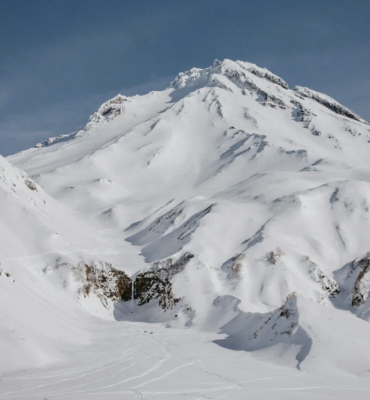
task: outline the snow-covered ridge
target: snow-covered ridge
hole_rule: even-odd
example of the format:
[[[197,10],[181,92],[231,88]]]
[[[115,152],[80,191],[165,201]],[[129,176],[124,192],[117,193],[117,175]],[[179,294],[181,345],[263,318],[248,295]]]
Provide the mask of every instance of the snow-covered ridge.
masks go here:
[[[39,148],[49,146],[53,144],[59,143],[65,141],[71,140],[72,139],[76,136],[77,132],[72,132],[74,133],[66,134],[62,134],[55,137],[51,137],[42,142],[36,144],[35,147],[35,148]]]
[[[298,94],[304,97],[310,98],[314,100],[323,105],[329,109],[340,115],[343,115],[347,117],[358,121],[363,123],[367,123],[365,120],[355,113],[339,103],[330,97],[322,93],[320,93],[306,87],[296,86],[294,90]]]
[[[240,66],[248,71],[252,72],[255,75],[266,79],[272,82],[273,83],[277,84],[286,89],[290,89],[288,85],[283,79],[272,73],[268,70],[265,68],[261,68],[254,64],[240,61],[236,61]]]
[[[226,59],[223,61],[215,60],[213,66],[205,69],[193,68],[189,71],[180,73],[170,85],[177,88],[181,88],[187,85],[191,85],[198,84],[205,80],[215,79],[214,74],[218,75],[222,75],[228,78],[235,78],[239,75],[245,76],[244,71],[246,71],[258,77],[266,79],[273,83],[277,84],[285,89],[289,89],[288,84],[282,79],[265,68],[261,68],[252,63],[237,61],[236,62]]]
[[[261,98],[261,104],[273,107],[288,108],[286,101],[296,97],[313,99],[335,113],[355,120],[364,123],[368,123],[355,113],[328,96],[304,87],[296,86],[293,92],[290,90],[288,85],[283,79],[264,68],[259,67],[252,63],[226,59],[223,61],[215,60],[213,66],[204,69],[198,68],[193,68],[188,71],[179,73],[169,87],[175,89],[190,88],[211,87],[215,86],[231,92],[235,91],[235,85],[240,89],[253,93]],[[96,112],[91,115],[86,125],[79,131],[50,138],[40,143],[36,144],[36,148],[43,147],[62,142],[74,139],[83,135],[98,124],[112,121],[125,112],[125,103],[135,101],[134,98],[127,97],[119,94],[118,95],[103,103]],[[278,90],[272,90],[264,83],[271,83],[277,86]],[[280,88],[286,89],[283,97]],[[284,102],[284,97],[287,97]]]
[[[35,145],[36,148],[39,148],[66,141],[71,140],[77,137],[83,136],[85,133],[98,124],[105,122],[109,122],[113,120],[117,117],[123,114],[125,109],[124,104],[128,99],[127,97],[120,94],[102,104],[97,111],[92,114],[89,118],[88,123],[81,129],[75,132],[68,134],[62,134],[56,137],[49,138],[42,142]]]

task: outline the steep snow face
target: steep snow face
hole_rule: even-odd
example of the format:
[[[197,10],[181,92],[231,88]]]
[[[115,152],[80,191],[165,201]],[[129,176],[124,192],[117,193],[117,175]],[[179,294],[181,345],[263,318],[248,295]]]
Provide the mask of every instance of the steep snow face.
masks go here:
[[[167,89],[142,96],[127,97],[119,95],[103,104],[82,130],[7,158],[33,178],[21,174],[22,193],[37,195],[24,183],[27,179],[41,197],[43,186],[58,209],[51,214],[53,227],[65,222],[75,233],[87,243],[75,243],[67,269],[59,268],[53,261],[48,277],[58,288],[92,314],[106,317],[108,312],[120,321],[161,322],[163,326],[223,333],[229,337],[216,343],[228,349],[249,351],[261,359],[314,369],[320,363],[368,377],[365,362],[356,370],[356,358],[361,354],[360,343],[354,344],[353,354],[347,353],[348,365],[339,362],[337,355],[352,334],[351,320],[362,339],[370,332],[370,326],[342,308],[368,320],[368,272],[365,261],[355,261],[347,278],[342,276],[349,263],[369,251],[370,209],[370,129],[366,121],[329,97],[306,88],[290,89],[284,80],[265,69],[245,61],[218,60],[207,69],[194,68],[177,76]],[[114,272],[94,272],[94,283],[106,279],[113,284],[114,300],[122,298],[123,302],[107,300],[106,287],[90,287],[91,296],[81,296],[81,284],[74,283],[72,271],[81,269],[85,288],[90,268],[97,265],[124,271],[132,286],[123,298]],[[42,237],[37,251],[46,251],[52,245]],[[336,330],[332,343],[323,327]],[[19,250],[9,247],[6,254],[16,256]],[[342,323],[346,325],[342,338],[337,331]],[[86,236],[80,231],[82,224],[89,227]],[[61,243],[52,250],[65,251]],[[68,270],[68,279],[64,279],[64,270]],[[18,203],[12,198],[10,207]]]
[[[95,243],[94,237],[88,225],[76,218],[71,211],[47,194],[40,185],[23,172],[9,163],[6,159],[0,156],[0,235],[1,239],[0,260],[17,257],[29,256],[60,249],[82,248],[87,245]]]

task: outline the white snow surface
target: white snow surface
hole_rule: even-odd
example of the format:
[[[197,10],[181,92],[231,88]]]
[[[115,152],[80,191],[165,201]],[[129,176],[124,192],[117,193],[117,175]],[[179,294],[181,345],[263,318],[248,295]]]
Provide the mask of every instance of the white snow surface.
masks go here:
[[[370,275],[370,127],[361,117],[324,94],[300,87],[291,91],[285,81],[264,68],[242,61],[216,60],[212,67],[180,73],[167,89],[142,96],[127,97],[119,95],[103,104],[80,131],[49,140],[0,161],[0,399],[212,399],[348,399],[367,399],[370,391],[370,314],[369,309]],[[136,299],[124,302],[103,301],[98,291],[82,294],[81,265],[122,270],[135,280],[139,273],[150,271],[170,256],[175,261],[186,253],[194,256],[186,265],[169,275],[176,304],[164,311],[157,298],[141,306]]]

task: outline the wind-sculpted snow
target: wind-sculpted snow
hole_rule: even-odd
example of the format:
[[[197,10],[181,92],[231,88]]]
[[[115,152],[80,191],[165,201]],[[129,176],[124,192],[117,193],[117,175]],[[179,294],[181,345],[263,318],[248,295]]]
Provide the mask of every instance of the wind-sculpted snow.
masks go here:
[[[137,233],[128,239],[130,242],[137,244],[146,244],[151,242],[159,238],[164,234],[168,232],[174,225],[177,219],[182,215],[185,206],[182,202],[162,215],[158,217],[143,230]],[[144,221],[140,221],[140,227],[145,223],[145,219]],[[138,226],[139,224],[135,225]]]
[[[35,365],[43,368],[66,361],[67,355],[74,354],[66,382],[59,371],[50,379],[40,374],[35,385],[24,383],[25,396],[36,394],[44,397],[80,399],[90,396],[162,398],[165,392],[171,398],[289,398],[305,398],[308,389],[315,398],[355,396],[366,399],[370,388],[369,297],[370,166],[369,162],[370,132],[368,124],[353,112],[327,96],[303,87],[290,90],[286,82],[266,69],[242,61],[218,60],[209,68],[195,68],[179,74],[166,90],[128,98],[120,94],[102,105],[79,132],[47,140],[45,144],[7,158],[26,173],[0,158],[0,231],[3,243],[0,249],[0,301],[11,305],[0,321],[0,350],[6,355],[0,365],[3,371],[19,369]],[[102,349],[103,361],[89,363],[78,347],[96,345]],[[286,371],[293,377],[299,367],[302,380],[283,378],[279,386],[268,382]],[[277,367],[280,373],[261,376],[252,371],[259,364],[266,371]],[[7,394],[17,396],[16,381],[7,381]],[[34,308],[37,327],[30,331],[28,318]],[[217,355],[222,361],[211,371],[208,362]],[[107,338],[112,338],[113,353],[105,353]],[[76,334],[81,336],[75,348],[71,345]],[[255,386],[269,392],[253,392]]]
[[[312,340],[305,330],[299,325],[299,310],[297,306],[297,301],[296,294],[292,292],[287,298],[283,305],[274,311],[265,314],[251,313],[247,314],[239,312],[237,316],[221,328],[221,332],[228,335],[227,339],[217,341],[221,346],[235,350],[242,350],[254,352],[270,347],[286,344],[293,344],[298,348],[295,356],[298,368],[309,353],[312,345]],[[215,300],[216,307],[225,304],[225,299],[220,298]],[[238,301],[233,308],[237,311],[237,307]]]
[[[185,245],[191,241],[192,236],[199,227],[204,217],[211,212],[215,204],[212,204],[191,216],[181,224],[178,228],[171,230],[167,233],[166,224],[174,225],[171,219],[176,218],[179,214],[179,208],[173,208],[170,212],[165,214],[158,219],[148,228],[135,234],[135,235],[126,239],[133,244],[141,244],[148,241],[148,244],[142,249],[142,253],[148,262],[152,262],[156,260],[165,258],[171,255],[178,253]],[[160,223],[165,230],[154,232],[152,236],[147,236],[147,232],[151,233],[154,229]]]

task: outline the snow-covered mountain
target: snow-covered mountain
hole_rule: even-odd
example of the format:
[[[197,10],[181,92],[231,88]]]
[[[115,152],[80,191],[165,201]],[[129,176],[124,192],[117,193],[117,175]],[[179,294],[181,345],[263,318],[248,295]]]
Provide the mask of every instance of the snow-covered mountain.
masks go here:
[[[34,148],[0,160],[1,193],[0,232],[5,241],[0,254],[1,268],[20,282],[20,290],[1,274],[0,284],[7,282],[7,300],[31,293],[35,300],[42,287],[44,299],[63,315],[63,333],[68,343],[73,342],[70,330],[76,320],[81,320],[79,337],[84,338],[91,326],[130,330],[154,325],[160,338],[172,327],[182,344],[190,337],[213,337],[206,351],[221,352],[224,362],[230,364],[235,350],[242,350],[249,363],[265,363],[266,368],[298,368],[325,383],[324,375],[346,378],[347,386],[357,377],[356,384],[365,396],[370,377],[368,336],[370,332],[369,294],[370,208],[370,125],[358,115],[328,96],[303,87],[289,88],[286,82],[266,69],[242,61],[216,60],[212,67],[181,72],[166,90],[128,98],[120,94],[103,104],[89,119],[84,128],[76,132],[45,140]],[[26,324],[20,324],[24,313],[32,314],[31,300],[28,307],[11,308],[7,318],[27,332]],[[231,398],[246,398],[241,377],[231,381]],[[69,392],[69,386],[59,389],[53,384],[52,396],[70,393],[71,398],[83,398],[81,392]],[[41,310],[38,316],[45,337],[53,337],[49,321],[44,328]],[[36,332],[31,346],[35,354],[44,354]],[[70,344],[57,345],[51,338],[50,348],[61,354]],[[12,341],[9,358],[17,358],[20,346]],[[99,389],[86,387],[84,395],[103,393],[103,383]],[[139,382],[131,393],[145,398]],[[172,398],[179,398],[187,391],[178,387]],[[314,388],[314,378],[307,378],[305,385]],[[48,365],[55,361],[44,358],[41,364]],[[180,350],[165,359],[180,357]],[[6,334],[0,320],[0,336]],[[192,398],[201,398],[199,389]],[[334,381],[337,389],[343,381]],[[223,378],[227,375],[220,365]]]

